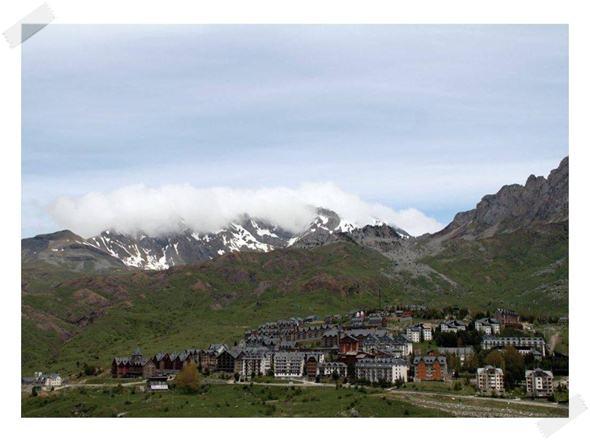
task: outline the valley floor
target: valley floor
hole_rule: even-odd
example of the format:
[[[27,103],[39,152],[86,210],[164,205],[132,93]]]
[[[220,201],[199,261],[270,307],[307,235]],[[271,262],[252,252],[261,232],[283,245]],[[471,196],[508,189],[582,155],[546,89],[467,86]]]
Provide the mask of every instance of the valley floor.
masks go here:
[[[21,411],[24,417],[351,417],[568,417],[568,407],[541,401],[529,401],[483,398],[473,396],[431,392],[369,388],[336,387],[332,384],[320,385],[306,382],[278,383],[239,384],[221,383],[204,385],[198,394],[185,394],[174,390],[158,393],[148,393],[140,391],[137,383],[128,383],[124,386],[117,386],[113,383],[70,386],[44,395],[34,396],[23,393]]]

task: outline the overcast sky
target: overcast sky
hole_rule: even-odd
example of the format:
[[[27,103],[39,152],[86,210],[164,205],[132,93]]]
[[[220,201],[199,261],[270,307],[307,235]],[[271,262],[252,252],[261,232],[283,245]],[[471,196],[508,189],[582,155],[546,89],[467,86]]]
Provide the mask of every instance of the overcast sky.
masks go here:
[[[530,173],[546,175],[568,153],[568,54],[567,26],[94,26],[50,25],[23,44],[22,97],[23,236],[28,236],[67,227],[86,235],[101,225],[84,225],[89,192],[100,192],[101,209],[112,209],[128,186],[156,192],[179,185],[200,190],[218,186],[264,192],[277,187],[308,195],[313,185],[358,197],[364,205],[393,210],[391,218],[415,224],[413,234],[434,230],[450,221],[456,212],[471,209],[484,194],[496,192],[503,184],[524,183]],[[422,212],[416,217],[401,215],[411,207]]]

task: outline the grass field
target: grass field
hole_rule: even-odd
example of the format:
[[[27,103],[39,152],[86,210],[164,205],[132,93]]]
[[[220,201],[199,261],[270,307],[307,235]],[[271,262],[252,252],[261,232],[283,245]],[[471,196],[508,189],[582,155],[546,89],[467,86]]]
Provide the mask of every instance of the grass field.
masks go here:
[[[47,396],[22,396],[22,417],[29,417],[220,417],[245,417],[262,416],[285,417],[347,417],[351,416],[370,417],[443,417],[451,414],[439,409],[422,408],[411,403],[379,396],[374,392],[351,389],[320,387],[315,388],[254,386],[244,385],[210,385],[205,392],[198,394],[184,394],[177,392],[148,393],[127,389],[71,389],[51,393]]]

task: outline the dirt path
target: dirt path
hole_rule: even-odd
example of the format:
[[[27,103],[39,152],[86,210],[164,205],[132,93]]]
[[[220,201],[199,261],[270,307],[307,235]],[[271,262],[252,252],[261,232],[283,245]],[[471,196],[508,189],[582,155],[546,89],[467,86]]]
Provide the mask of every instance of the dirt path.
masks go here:
[[[404,390],[388,389],[387,392],[393,394],[406,394],[427,397],[444,397],[448,398],[474,400],[482,402],[485,401],[518,405],[535,406],[550,408],[564,408],[564,406],[556,403],[539,401],[525,400],[505,399],[481,396],[454,394],[433,392],[421,391],[414,391]]]

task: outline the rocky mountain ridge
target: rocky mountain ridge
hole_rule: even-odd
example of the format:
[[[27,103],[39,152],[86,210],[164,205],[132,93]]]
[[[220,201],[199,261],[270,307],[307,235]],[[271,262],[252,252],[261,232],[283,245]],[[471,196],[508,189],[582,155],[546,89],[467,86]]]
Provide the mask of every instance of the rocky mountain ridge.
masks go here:
[[[474,209],[457,214],[451,223],[441,231],[415,238],[398,228],[376,221],[369,225],[357,225],[343,219],[330,209],[318,208],[314,219],[303,232],[296,234],[282,229],[263,220],[245,215],[218,231],[204,234],[185,229],[181,232],[162,237],[152,237],[141,233],[130,235],[107,230],[94,237],[84,239],[69,231],[46,234],[22,240],[22,262],[41,261],[79,271],[87,270],[94,271],[133,268],[155,270],[205,261],[230,253],[246,251],[265,252],[288,248],[309,249],[339,241],[350,242],[376,250],[394,262],[395,271],[408,271],[417,275],[432,273],[432,268],[419,262],[425,257],[439,253],[449,244],[484,239],[525,229],[538,229],[543,225],[563,223],[568,221],[569,160],[567,156],[547,177],[530,175],[525,185],[513,184],[504,186],[495,194],[484,196]]]
[[[497,193],[484,196],[473,210],[458,213],[447,227],[432,236],[436,239],[464,238],[468,239],[479,238],[488,238],[498,233],[509,232],[539,224],[546,224],[566,222],[569,216],[569,158],[565,157],[556,169],[552,170],[548,177],[530,175],[524,185],[515,184],[503,186]]]
[[[127,267],[154,270],[164,270],[170,267],[206,261],[229,253],[246,251],[267,252],[288,247],[303,248],[310,248],[338,241],[351,241],[353,236],[359,238],[365,235],[380,234],[399,240],[410,237],[405,231],[376,221],[374,225],[359,226],[344,220],[333,211],[318,207],[316,217],[301,234],[295,234],[260,219],[256,219],[245,215],[218,231],[211,233],[198,233],[188,229],[181,232],[161,237],[154,237],[139,233],[134,235],[124,234],[111,230],[106,230],[96,236],[85,239],[69,231],[41,235],[22,241],[23,261],[41,260],[53,264],[66,265],[75,270],[82,270],[86,267],[105,269]]]

